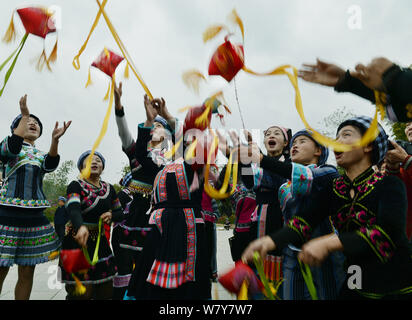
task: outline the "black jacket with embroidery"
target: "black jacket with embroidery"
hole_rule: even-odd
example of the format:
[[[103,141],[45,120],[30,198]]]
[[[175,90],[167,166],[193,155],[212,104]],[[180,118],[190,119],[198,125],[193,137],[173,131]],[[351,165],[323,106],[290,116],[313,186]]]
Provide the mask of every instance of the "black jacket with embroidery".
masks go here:
[[[407,200],[405,187],[401,180],[393,176],[383,176],[370,168],[352,182],[345,176],[334,179],[329,187],[313,194],[313,202],[302,212],[288,221],[286,227],[276,233],[270,235],[276,246],[276,250],[281,250],[290,243],[299,246],[309,239],[312,231],[324,218],[330,215],[333,223],[339,234],[339,238],[343,245],[346,262],[346,266],[357,265],[362,269],[362,293],[384,294],[393,293],[408,287],[412,287],[412,253],[405,232],[407,205]],[[355,192],[354,199],[350,195],[350,191],[353,187]]]

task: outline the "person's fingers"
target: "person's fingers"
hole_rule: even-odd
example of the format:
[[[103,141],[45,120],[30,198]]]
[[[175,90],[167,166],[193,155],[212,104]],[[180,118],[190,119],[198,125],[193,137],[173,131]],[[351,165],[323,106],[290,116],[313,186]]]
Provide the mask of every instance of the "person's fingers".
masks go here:
[[[309,70],[299,69],[298,72],[298,76],[309,76],[314,74],[314,71],[313,70]]]
[[[325,62],[326,61],[323,61],[318,58],[317,59],[317,68],[320,69],[326,69],[329,65],[330,67],[330,64]]]
[[[395,148],[395,149],[400,151],[404,150],[396,141],[390,140],[389,140],[391,143]]]
[[[355,67],[355,72],[351,73],[351,75],[361,80],[365,80],[364,81],[369,79],[369,76],[367,68],[362,64],[357,64]]]
[[[317,64],[307,64],[305,63],[301,65],[304,67],[310,69],[315,69],[317,68]]]
[[[251,133],[247,130],[245,129],[243,132],[246,139],[248,143],[252,143],[253,142],[253,138]]]
[[[306,81],[313,81],[315,79],[316,75],[316,73],[311,71],[299,71],[298,73],[298,77]]]

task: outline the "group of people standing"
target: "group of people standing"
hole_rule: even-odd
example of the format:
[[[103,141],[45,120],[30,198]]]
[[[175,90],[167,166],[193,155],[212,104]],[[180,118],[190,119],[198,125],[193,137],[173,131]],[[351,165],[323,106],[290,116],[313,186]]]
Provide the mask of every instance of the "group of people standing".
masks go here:
[[[25,95],[20,101],[20,114],[11,124],[11,134],[0,143],[0,159],[5,165],[5,177],[0,193],[0,291],[10,266],[18,264],[19,276],[15,291],[15,299],[29,299],[36,265],[47,261],[54,251],[85,248],[91,257],[98,247],[98,259],[87,271],[75,274],[87,290],[81,296],[76,293],[76,280],[61,266],[61,278],[66,287],[68,300],[84,299],[151,300],[200,300],[211,299],[211,284],[216,278],[216,223],[218,215],[217,202],[204,189],[205,163],[189,161],[185,157],[190,144],[183,140],[182,148],[172,158],[167,154],[185,133],[181,122],[171,115],[164,100],[144,98],[146,120],[137,126],[137,140],[130,132],[121,99],[122,85],[115,86],[115,117],[122,149],[129,160],[130,172],[121,179],[122,190],[117,193],[111,184],[100,179],[107,162],[102,153],[86,151],[78,157],[77,166],[80,174],[91,156],[91,172],[88,178],[80,176],[69,184],[64,200],[68,221],[64,228],[53,228],[42,212],[49,204],[42,190],[42,180],[45,174],[56,169],[59,163],[58,147],[59,140],[70,126],[70,120],[61,127],[56,123],[49,152],[45,153],[36,148],[35,142],[42,134],[42,122],[28,111]],[[329,150],[314,139],[310,131],[303,129],[295,133],[275,123],[264,131],[264,145],[267,152],[262,152],[250,135],[246,135],[247,145],[241,144],[238,136],[231,133],[231,148],[225,136],[219,134],[219,146],[224,156],[234,155],[240,166],[234,192],[229,196],[235,217],[235,227],[230,247],[233,260],[253,264],[253,253],[259,252],[264,261],[265,275],[273,282],[283,281],[277,295],[284,300],[310,300],[310,294],[300,270],[300,261],[310,266],[319,298],[324,300],[376,298],[393,299],[412,299],[412,252],[411,248],[412,218],[408,204],[411,187],[411,156],[395,142],[390,142],[384,129],[379,125],[378,135],[371,144],[345,152],[335,152],[336,163],[344,172],[339,173],[336,167],[328,164]],[[300,77],[307,81],[334,87],[337,92],[353,92],[375,103],[374,89],[383,90],[387,96],[386,110],[392,120],[406,122],[411,118],[408,107],[412,102],[412,72],[380,57],[367,66],[358,65],[353,73],[321,61],[300,71]],[[360,116],[344,120],[337,129],[336,141],[351,145],[360,139],[372,123],[371,117]],[[353,290],[347,286],[348,268],[355,265],[362,269],[362,286]],[[207,176],[217,189],[222,185],[227,168]],[[412,142],[412,123],[407,123],[406,135]],[[103,225],[112,226],[109,237]]]

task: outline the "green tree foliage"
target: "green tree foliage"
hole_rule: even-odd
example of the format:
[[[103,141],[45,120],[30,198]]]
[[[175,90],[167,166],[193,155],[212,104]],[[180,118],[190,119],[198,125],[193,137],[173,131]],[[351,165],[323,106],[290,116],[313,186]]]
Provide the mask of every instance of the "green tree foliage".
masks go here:
[[[319,132],[326,136],[330,138],[335,138],[336,136],[336,131],[340,124],[344,121],[351,118],[356,116],[356,114],[351,110],[346,107],[342,107],[338,108],[333,112],[326,116],[320,121],[319,126],[320,127]]]
[[[395,140],[399,140],[408,141],[407,136],[406,138],[405,131],[406,123],[405,123],[396,122],[392,124],[392,128],[393,134]]]
[[[66,197],[66,190],[69,183],[69,176],[71,172],[75,167],[74,162],[70,160],[71,161],[65,161],[59,166],[57,170],[53,172],[46,175],[43,181],[43,190],[47,199],[50,201],[51,207],[45,210],[45,215],[49,220],[53,220],[54,213],[57,208],[58,197],[62,196]]]

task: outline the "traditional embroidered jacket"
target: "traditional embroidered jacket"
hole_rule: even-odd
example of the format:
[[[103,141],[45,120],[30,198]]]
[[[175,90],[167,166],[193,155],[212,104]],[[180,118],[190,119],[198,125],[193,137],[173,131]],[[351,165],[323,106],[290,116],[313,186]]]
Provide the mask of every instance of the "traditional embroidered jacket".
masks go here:
[[[13,134],[13,135],[4,139],[0,144],[0,159],[5,165],[5,173],[4,182],[0,190],[0,205],[17,207],[22,208],[48,208],[50,205],[43,192],[43,179],[46,173],[54,171],[58,167],[60,156],[53,157],[39,150],[35,147],[27,143],[23,142],[23,138]]]
[[[401,180],[392,176],[384,176],[380,173],[376,173],[370,168],[352,181],[345,175],[333,180],[328,187],[314,194],[310,205],[289,220],[286,227],[278,232],[270,235],[276,245],[277,250],[281,250],[291,243],[299,247],[304,242],[309,240],[314,229],[325,217],[331,216],[332,221],[339,234],[339,238],[342,243],[346,260],[346,266],[359,266],[362,271],[362,289],[357,291],[365,297],[381,297],[388,295],[412,292],[412,262],[411,253],[405,230],[407,203],[405,187]],[[351,189],[355,190],[353,199],[350,194]]]

